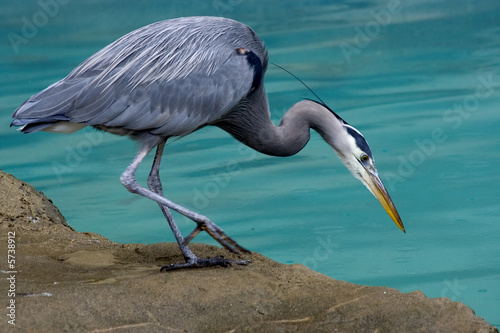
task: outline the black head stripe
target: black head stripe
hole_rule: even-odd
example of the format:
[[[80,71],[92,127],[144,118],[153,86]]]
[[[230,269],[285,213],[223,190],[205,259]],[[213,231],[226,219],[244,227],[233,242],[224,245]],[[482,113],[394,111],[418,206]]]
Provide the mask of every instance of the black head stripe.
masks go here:
[[[370,148],[364,137],[363,137],[359,131],[350,125],[337,114],[326,105],[325,103],[309,99],[307,99],[313,102],[317,103],[321,105],[330,111],[337,119],[343,123],[348,133],[354,138],[357,145],[357,146],[371,158],[373,159],[372,153]]]
[[[346,129],[349,134],[355,139],[357,146],[371,158],[373,158],[372,155],[371,150],[368,144],[365,139],[361,134],[361,133],[351,126],[349,125],[345,125]]]

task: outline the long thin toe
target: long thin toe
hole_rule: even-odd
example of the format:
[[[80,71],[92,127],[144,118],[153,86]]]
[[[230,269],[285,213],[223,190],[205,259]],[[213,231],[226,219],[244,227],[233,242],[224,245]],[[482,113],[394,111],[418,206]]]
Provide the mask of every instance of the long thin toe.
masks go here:
[[[249,260],[242,260],[224,259],[221,255],[216,257],[208,258],[199,258],[197,257],[189,259],[186,263],[172,264],[161,267],[160,271],[169,271],[190,268],[197,268],[217,266],[227,267],[233,264],[242,265],[246,265],[252,262]]]

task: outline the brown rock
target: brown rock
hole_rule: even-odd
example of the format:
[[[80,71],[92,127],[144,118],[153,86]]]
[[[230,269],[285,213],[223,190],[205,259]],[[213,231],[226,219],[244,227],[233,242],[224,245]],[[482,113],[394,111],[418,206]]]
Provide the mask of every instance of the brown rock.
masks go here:
[[[445,298],[429,299],[419,291],[405,294],[391,288],[362,286],[335,280],[315,272],[301,265],[282,265],[256,253],[247,256],[254,262],[248,266],[188,270],[160,273],[159,269],[162,265],[182,260],[176,245],[168,243],[147,245],[114,243],[97,234],[76,232],[68,226],[56,207],[42,194],[29,185],[0,172],[0,244],[7,244],[8,232],[15,232],[15,297],[4,298],[11,283],[5,278],[1,279],[2,304],[9,304],[10,299],[15,299],[15,326],[8,324],[7,310],[4,305],[0,327],[35,332],[292,332],[499,332],[464,305]],[[228,257],[234,256],[221,248],[200,244],[192,244],[193,251],[201,256],[214,256],[222,253]],[[12,274],[2,271],[8,277]]]

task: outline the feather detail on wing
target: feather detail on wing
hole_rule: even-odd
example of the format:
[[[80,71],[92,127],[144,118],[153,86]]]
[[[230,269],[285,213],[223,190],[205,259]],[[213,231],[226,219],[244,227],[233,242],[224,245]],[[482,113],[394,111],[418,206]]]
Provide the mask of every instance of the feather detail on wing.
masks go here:
[[[193,17],[159,22],[136,30],[112,43],[85,61],[65,78],[30,98],[14,112],[13,126],[25,125],[23,132],[51,129],[53,124],[62,121],[85,124],[105,129],[122,129],[125,134],[143,131],[163,137],[185,135],[222,117],[243,99],[252,90],[256,75],[263,75],[267,61],[267,54],[262,43],[249,28],[242,24],[228,19]],[[236,50],[241,47],[251,50],[262,64],[260,73],[256,73],[254,64],[250,64],[246,56],[242,56]]]

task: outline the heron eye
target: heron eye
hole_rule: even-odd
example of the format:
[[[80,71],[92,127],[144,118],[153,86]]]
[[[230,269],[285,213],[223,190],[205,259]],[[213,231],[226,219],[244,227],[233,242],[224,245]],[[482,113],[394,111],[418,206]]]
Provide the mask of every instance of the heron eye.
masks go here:
[[[364,154],[361,156],[361,161],[363,162],[367,162],[369,159],[368,155]]]

